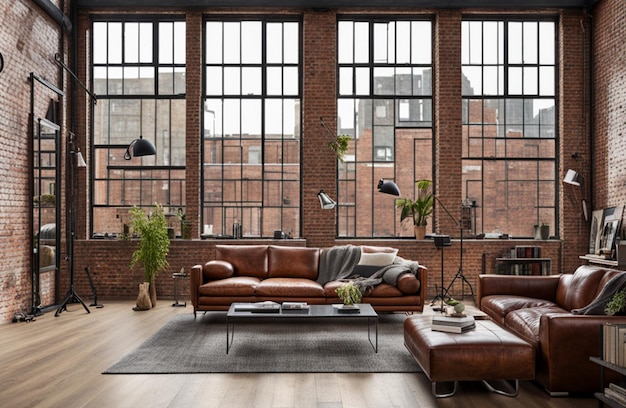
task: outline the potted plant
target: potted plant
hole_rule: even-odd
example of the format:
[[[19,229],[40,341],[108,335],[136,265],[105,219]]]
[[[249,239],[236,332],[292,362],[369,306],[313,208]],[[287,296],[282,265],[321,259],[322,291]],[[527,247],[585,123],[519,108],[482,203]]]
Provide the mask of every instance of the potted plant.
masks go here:
[[[622,289],[614,294],[612,298],[606,305],[604,310],[607,316],[612,316],[624,311],[626,308],[626,289]]]
[[[360,302],[362,298],[362,294],[359,288],[355,286],[353,282],[349,282],[336,289],[337,296],[344,302],[344,305],[350,307]]]
[[[417,195],[415,200],[408,198],[401,198],[396,201],[396,207],[401,209],[400,221],[403,222],[407,219],[411,219],[413,223],[415,232],[416,239],[424,239],[427,223],[427,218],[432,214],[434,202],[434,197],[431,190],[432,182],[431,180],[419,180],[417,183]]]
[[[162,208],[156,203],[153,211],[149,216],[141,208],[133,207],[130,211],[131,223],[134,233],[139,234],[139,242],[138,247],[133,253],[130,265],[132,269],[138,262],[143,265],[145,282],[149,282],[150,299],[152,303],[152,307],[156,307],[156,296],[155,277],[158,272],[166,269],[169,265],[167,259],[170,242],[168,235],[166,220]]]

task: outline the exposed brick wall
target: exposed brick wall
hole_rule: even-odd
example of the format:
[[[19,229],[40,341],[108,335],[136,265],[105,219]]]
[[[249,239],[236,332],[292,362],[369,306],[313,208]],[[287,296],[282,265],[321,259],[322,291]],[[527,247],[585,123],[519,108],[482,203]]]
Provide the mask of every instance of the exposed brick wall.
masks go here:
[[[4,59],[4,69],[0,74],[0,229],[0,252],[2,259],[0,266],[0,321],[10,320],[16,311],[31,311],[30,224],[31,203],[30,181],[30,159],[32,131],[29,119],[31,91],[29,76],[33,73],[62,88],[60,70],[54,61],[54,54],[60,51],[61,39],[60,27],[31,1],[19,0],[5,0],[0,3],[0,50]],[[51,99],[59,100],[56,94],[35,80],[34,91],[34,119],[45,118]],[[42,280],[46,297],[55,290],[54,283],[46,274]]]
[[[626,3],[618,0],[603,0],[593,9],[594,35],[593,70],[595,84],[594,89],[593,174],[594,208],[601,208],[618,205],[624,205],[626,201],[626,142],[624,144],[626,129]]]

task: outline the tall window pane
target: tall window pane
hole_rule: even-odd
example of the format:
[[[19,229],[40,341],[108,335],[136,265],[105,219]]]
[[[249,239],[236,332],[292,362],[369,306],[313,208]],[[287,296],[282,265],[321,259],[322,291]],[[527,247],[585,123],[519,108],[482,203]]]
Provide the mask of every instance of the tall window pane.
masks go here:
[[[352,19],[345,17],[338,22],[338,51],[339,73],[337,106],[338,112],[338,133],[352,136],[346,157],[338,164],[337,221],[338,237],[373,237],[414,236],[413,229],[400,224],[393,197],[377,193],[376,185],[380,179],[395,181],[405,197],[414,197],[416,180],[432,178],[432,23],[428,20],[384,20]]]
[[[202,174],[202,223],[211,226],[214,234],[232,235],[233,224],[240,224],[244,237],[273,237],[274,231],[281,230],[297,238],[300,234],[300,80],[300,21],[286,21],[259,19],[254,21],[220,20],[206,20],[205,25],[206,37],[204,115]]]
[[[93,212],[92,227],[94,236],[114,236],[124,232],[124,224],[129,223],[128,210],[133,206],[152,207],[156,202],[163,206],[170,221],[179,210],[185,208],[185,120],[186,116],[185,93],[185,21],[152,19],[136,20],[123,20],[101,16],[94,24],[92,73],[99,103],[94,106],[93,159]],[[140,136],[152,142],[157,150],[156,156],[135,157],[125,161],[124,155],[129,144]],[[176,234],[180,234],[180,223],[172,222]]]
[[[557,81],[555,42],[556,23],[552,21],[517,20],[467,20],[462,22],[463,126],[463,193],[467,202],[476,202],[476,219],[472,227],[475,233],[505,233],[513,237],[532,237],[534,224],[548,223],[557,231],[556,220],[556,112],[555,85]]]

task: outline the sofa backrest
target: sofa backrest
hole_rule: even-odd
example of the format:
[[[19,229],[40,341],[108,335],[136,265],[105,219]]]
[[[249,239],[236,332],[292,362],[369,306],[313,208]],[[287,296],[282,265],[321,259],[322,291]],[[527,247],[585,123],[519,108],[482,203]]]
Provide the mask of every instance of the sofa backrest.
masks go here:
[[[588,305],[597,296],[604,286],[618,271],[594,265],[582,265],[572,274],[565,274],[561,275],[559,284],[557,290],[557,304],[567,310],[577,309]]]
[[[270,245],[268,249],[268,262],[269,260],[268,275],[269,278],[304,278],[313,280],[317,279],[319,266],[320,252],[319,248],[297,247],[275,246]]]
[[[234,271],[234,276],[248,276],[264,279],[268,276],[268,264],[267,245],[216,245],[216,260],[221,260],[229,262],[233,265]]]

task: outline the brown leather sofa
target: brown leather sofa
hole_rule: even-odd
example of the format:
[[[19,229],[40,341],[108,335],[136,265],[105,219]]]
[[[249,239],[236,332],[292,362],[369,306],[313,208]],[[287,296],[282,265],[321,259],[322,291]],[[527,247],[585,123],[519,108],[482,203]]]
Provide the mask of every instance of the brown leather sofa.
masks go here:
[[[582,265],[572,274],[543,276],[479,275],[477,298],[477,306],[493,320],[532,345],[536,353],[536,369],[535,378],[552,396],[564,393],[591,392],[601,390],[600,377],[600,367],[589,360],[589,356],[600,356],[600,325],[605,322],[626,323],[626,316],[586,315],[572,313],[571,310],[582,308],[591,303],[613,277],[623,272],[598,266]],[[606,370],[607,382],[619,380],[610,370]]]
[[[324,284],[317,282],[320,261],[321,249],[317,248],[267,245],[217,245],[216,250],[216,259],[191,267],[190,278],[190,295],[194,310],[194,315],[199,311],[214,311],[227,310],[233,302],[286,301],[313,304],[324,304],[341,303],[334,290],[346,282],[331,281]],[[417,274],[403,273],[398,276],[396,284],[380,283],[364,294],[361,303],[370,303],[376,311],[422,311],[426,297],[427,279],[426,271],[420,268]]]

